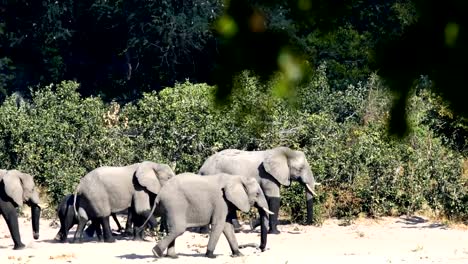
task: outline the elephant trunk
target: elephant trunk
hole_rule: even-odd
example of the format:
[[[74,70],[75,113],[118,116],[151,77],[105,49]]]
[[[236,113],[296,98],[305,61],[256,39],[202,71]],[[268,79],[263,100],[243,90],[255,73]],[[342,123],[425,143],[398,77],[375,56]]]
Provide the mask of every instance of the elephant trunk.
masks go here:
[[[305,188],[306,195],[306,199],[307,215],[306,224],[310,224],[309,225],[313,223],[313,204],[314,196],[318,196],[315,192],[315,186],[320,184],[316,184],[312,174],[310,174],[309,181],[304,181],[303,179],[303,183]]]
[[[307,210],[307,217],[306,224],[310,224],[309,225],[313,223],[313,197],[314,195],[310,192],[309,192],[306,187],[306,192]]]
[[[262,190],[260,188],[260,194],[255,202],[257,208],[260,209],[265,212],[267,216],[270,215],[275,214],[269,210],[269,208],[268,203]]]
[[[33,235],[33,237],[36,241],[39,237],[39,222],[41,211],[41,209],[39,205],[35,203],[31,203],[31,216]]]

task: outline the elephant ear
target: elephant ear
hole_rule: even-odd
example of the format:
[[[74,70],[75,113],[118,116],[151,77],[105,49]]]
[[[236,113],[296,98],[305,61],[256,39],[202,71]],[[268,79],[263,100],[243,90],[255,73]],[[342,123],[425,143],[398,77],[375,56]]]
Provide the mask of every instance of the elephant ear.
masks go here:
[[[275,178],[281,185],[288,186],[290,185],[290,173],[288,165],[288,160],[285,151],[283,151],[281,147],[277,149],[267,150],[266,156],[263,163],[266,172],[267,172]]]
[[[149,191],[155,194],[158,194],[161,188],[161,186],[157,173],[158,173],[156,164],[151,162],[142,162],[138,167],[135,173],[135,176],[139,184],[146,188]]]
[[[235,179],[238,177],[231,177],[232,179],[224,188],[224,192],[226,199],[230,201],[233,204],[240,210],[247,213],[250,209],[250,207],[248,195],[242,182],[240,179]]]
[[[3,180],[5,188],[5,193],[20,207],[22,206],[23,202],[23,189],[20,178],[19,178],[18,174],[13,171],[9,171],[3,176]]]

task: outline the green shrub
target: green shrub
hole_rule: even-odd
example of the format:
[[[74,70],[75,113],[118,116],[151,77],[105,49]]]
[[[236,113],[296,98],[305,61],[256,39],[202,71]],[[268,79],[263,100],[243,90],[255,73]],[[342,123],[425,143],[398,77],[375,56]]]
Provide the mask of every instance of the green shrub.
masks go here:
[[[78,84],[73,82],[63,82],[57,85],[51,85],[34,92],[30,103],[22,102],[18,105],[15,96],[10,96],[0,108],[0,145],[4,147],[2,152],[9,154],[1,156],[4,166],[9,169],[16,168],[34,175],[38,184],[45,186],[54,201],[58,200],[64,195],[73,191],[79,179],[89,171],[99,166],[125,164],[134,160],[130,139],[121,133],[119,125],[113,126],[106,125],[106,111],[110,108],[97,98],[81,98],[77,92]]]

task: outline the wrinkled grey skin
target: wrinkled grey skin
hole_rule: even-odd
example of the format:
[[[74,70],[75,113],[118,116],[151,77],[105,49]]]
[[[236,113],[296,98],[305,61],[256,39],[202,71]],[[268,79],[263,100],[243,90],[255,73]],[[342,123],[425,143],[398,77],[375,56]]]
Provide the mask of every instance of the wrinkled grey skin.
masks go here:
[[[255,205],[269,214],[268,206],[262,191],[259,185],[254,179],[243,176],[237,175],[218,174],[201,177],[199,175],[191,173],[182,173],[171,179],[167,183],[161,190],[156,199],[153,209],[158,205],[159,210],[165,215],[168,229],[168,235],[161,240],[153,249],[154,256],[161,257],[167,248],[167,256],[176,258],[175,247],[175,239],[186,231],[187,228],[201,226],[211,224],[212,230],[209,239],[206,254],[207,257],[214,258],[214,251],[219,238],[222,232],[224,234],[231,248],[233,256],[242,256],[239,249],[232,224],[232,220],[238,210],[245,212],[249,212],[251,206]]]
[[[199,174],[204,175],[219,173],[223,173],[243,175],[256,179],[260,185],[267,199],[270,210],[275,214],[270,217],[270,228],[269,233],[277,234],[279,232],[277,228],[277,222],[280,200],[280,185],[289,186],[292,180],[298,181],[304,185],[306,191],[307,207],[308,214],[307,219],[308,224],[312,222],[312,206],[315,184],[315,180],[309,164],[303,152],[292,150],[286,147],[280,147],[263,151],[245,151],[233,149],[227,149],[214,154],[206,160],[199,170]]]
[[[24,202],[31,207],[31,217],[33,233],[33,239],[39,239],[39,222],[41,209],[39,206],[39,195],[36,189],[33,178],[30,174],[24,173],[17,170],[0,170],[0,215],[3,215],[9,229],[14,245],[15,250],[23,249],[25,246],[21,241],[18,222],[17,208],[22,206]]]
[[[165,164],[160,164],[148,161],[122,167],[112,167],[108,166],[100,167],[90,172],[82,178],[76,190],[75,195],[74,207],[77,211],[76,214],[79,219],[78,227],[74,237],[74,242],[82,240],[84,226],[89,219],[96,219],[102,226],[103,230],[104,242],[114,242],[109,223],[109,217],[112,213],[116,213],[124,210],[130,207],[134,210],[133,220],[138,227],[149,214],[151,207],[150,203],[159,192],[161,188],[174,174],[171,168]],[[139,230],[141,238],[143,229]]]

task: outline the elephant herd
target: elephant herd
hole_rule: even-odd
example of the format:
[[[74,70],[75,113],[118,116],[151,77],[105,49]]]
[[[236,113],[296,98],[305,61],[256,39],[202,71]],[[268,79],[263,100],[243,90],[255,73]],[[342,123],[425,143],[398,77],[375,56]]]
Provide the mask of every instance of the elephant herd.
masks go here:
[[[84,232],[91,236],[96,232],[98,239],[107,242],[115,242],[110,226],[110,215],[114,218],[120,230],[123,230],[114,214],[128,209],[126,232],[133,232],[134,240],[142,239],[145,226],[156,227],[155,214],[161,216],[161,226],[167,233],[151,251],[157,257],[162,257],[167,249],[166,256],[176,258],[175,240],[189,228],[210,226],[210,234],[206,253],[207,257],[213,258],[215,247],[222,232],[226,238],[234,256],[241,256],[235,234],[235,228],[238,224],[236,211],[249,212],[252,207],[256,207],[260,215],[259,223],[261,230],[259,249],[265,250],[267,242],[267,233],[279,234],[277,227],[280,202],[280,187],[290,185],[293,180],[304,184],[307,201],[307,219],[310,224],[312,220],[312,203],[316,184],[309,164],[303,152],[290,149],[284,146],[262,151],[247,151],[232,149],[227,149],[214,154],[204,162],[198,173],[183,173],[175,175],[169,166],[148,161],[120,167],[105,166],[94,169],[81,179],[73,194],[67,195],[58,206],[57,212],[61,226],[55,239],[62,242],[67,241],[68,232],[74,224],[78,225],[72,242],[82,242]],[[0,213],[5,218],[14,243],[14,249],[21,249],[25,247],[20,238],[16,208],[25,203],[30,205],[34,240],[39,238],[39,220],[40,216],[39,197],[31,175],[14,170],[0,170]],[[90,226],[84,231],[87,221],[91,221]]]

